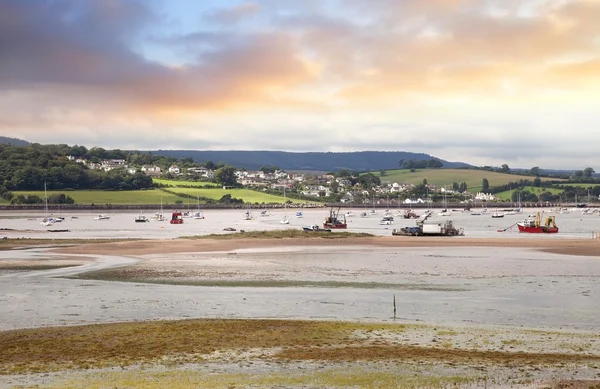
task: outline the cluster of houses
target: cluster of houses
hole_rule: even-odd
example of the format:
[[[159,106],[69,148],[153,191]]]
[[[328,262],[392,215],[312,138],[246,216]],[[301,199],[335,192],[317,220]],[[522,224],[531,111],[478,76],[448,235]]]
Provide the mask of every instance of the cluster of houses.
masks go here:
[[[330,174],[311,176],[309,181],[304,173],[288,173],[282,170],[276,170],[272,172],[237,170],[235,174],[238,182],[244,187],[266,188],[284,191],[293,188],[301,188],[300,192],[303,196],[315,198],[328,197],[333,193],[334,181],[339,193],[343,194],[340,200],[343,203],[354,203],[360,198],[363,203],[367,199],[374,196],[381,198],[385,196],[395,198],[399,193],[408,192],[415,187],[411,184],[391,182],[385,182],[369,191],[363,189],[358,186],[352,187],[350,180]],[[210,180],[214,177],[214,171],[203,167],[192,167],[183,169],[173,165],[164,172],[159,166],[149,165],[151,166],[129,167],[124,159],[114,159],[104,160],[99,163],[91,163],[86,160],[68,156],[69,160],[86,165],[90,169],[100,169],[106,171],[114,169],[125,169],[128,173],[133,174],[139,171],[150,176],[159,177],[169,173],[176,176],[192,175]],[[493,194],[477,193],[468,200],[480,202],[498,200]],[[427,185],[429,193],[444,192],[450,195],[454,193],[450,188],[437,188],[433,185]],[[408,198],[402,202],[406,204],[417,203],[428,203],[430,199],[412,199]]]

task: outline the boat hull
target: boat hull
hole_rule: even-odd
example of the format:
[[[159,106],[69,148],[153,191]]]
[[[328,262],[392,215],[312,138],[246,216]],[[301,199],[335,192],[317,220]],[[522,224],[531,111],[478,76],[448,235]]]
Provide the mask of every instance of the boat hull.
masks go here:
[[[532,226],[526,226],[521,224],[517,224],[517,225],[519,232],[530,233],[558,233],[559,230],[558,227]]]
[[[324,223],[323,226],[323,228],[328,229],[347,229],[347,224],[343,223],[338,224]]]

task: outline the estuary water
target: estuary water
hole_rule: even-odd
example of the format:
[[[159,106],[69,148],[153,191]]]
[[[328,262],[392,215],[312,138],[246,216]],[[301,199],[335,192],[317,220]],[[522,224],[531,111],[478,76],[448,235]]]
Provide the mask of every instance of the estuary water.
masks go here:
[[[246,231],[297,228],[313,224],[321,224],[329,212],[327,208],[304,210],[301,218],[295,216],[298,209],[268,211],[268,216],[259,216],[260,210],[253,211],[253,220],[244,220],[244,210],[211,210],[203,212],[204,219],[185,218],[183,225],[169,225],[170,213],[163,213],[167,220],[161,222],[135,223],[135,219],[140,213],[117,211],[110,211],[103,214],[110,216],[109,220],[94,220],[99,215],[87,212],[63,213],[64,221],[49,227],[43,227],[40,223],[44,216],[41,212],[0,212],[0,236],[39,238],[139,238],[156,239],[216,233],[224,233],[223,229],[228,227]],[[434,210],[430,221],[439,221],[452,220],[457,228],[464,228],[465,236],[473,238],[532,237],[527,234],[519,234],[514,224],[535,213],[536,209],[526,209],[522,215],[508,215],[503,218],[492,218],[491,214],[475,215],[456,211],[450,216],[443,217],[437,216],[438,210]],[[556,215],[560,233],[549,236],[538,236],[539,239],[549,238],[554,239],[589,238],[595,233],[600,232],[600,216],[583,215],[577,210],[568,214]],[[347,217],[348,231],[355,232],[365,232],[377,235],[390,235],[393,228],[415,225],[415,220],[396,216],[393,225],[383,225],[379,224],[384,212],[378,209],[377,214],[363,218],[359,216],[362,211],[354,209],[352,217]],[[52,233],[47,230],[65,229],[70,232]],[[281,219],[288,217],[289,224],[282,224]],[[146,211],[145,216],[151,217],[154,213]],[[391,214],[402,211],[392,209]],[[497,232],[508,228],[504,233]],[[342,210],[341,214],[351,210]]]
[[[382,322],[394,320],[444,324],[493,325],[596,331],[600,331],[600,252],[598,258],[551,254],[518,248],[448,247],[414,248],[352,247],[308,247],[279,247],[267,250],[238,250],[234,253],[194,253],[156,254],[139,257],[95,256],[95,262],[81,267],[40,271],[0,271],[0,330],[16,328],[138,320],[188,318],[283,318],[370,321]],[[136,213],[111,212],[109,220],[95,220],[96,214],[80,213],[63,214],[65,220],[49,229],[66,229],[70,232],[51,232],[40,224],[42,214],[2,213],[0,220],[0,236],[31,238],[135,238],[162,239],[223,232],[226,227],[248,230],[270,230],[294,228],[321,222],[328,213],[328,209],[304,210],[304,218],[297,218],[294,211],[279,210],[267,216],[244,220],[244,211],[206,211],[204,219],[186,219],[183,225],[172,225],[167,222],[134,223]],[[203,272],[203,280],[258,281],[250,286],[192,286],[83,280],[64,278],[85,271],[145,264],[148,260]],[[519,238],[523,235],[513,229],[497,232],[523,219],[524,215],[507,216],[501,219],[493,219],[488,215],[475,216],[458,212],[447,218],[433,217],[433,221],[452,219],[457,227],[464,228],[466,237]],[[600,231],[600,217],[574,213],[556,216],[561,231],[551,239],[589,238],[593,232]],[[358,214],[348,218],[349,231],[368,232],[377,235],[390,235],[392,228],[414,225],[415,221],[398,218],[394,225],[379,225],[382,213],[362,219]],[[43,249],[0,251],[0,261],[45,260],[52,257]],[[268,286],[268,280],[301,282],[285,286]],[[279,223],[285,214],[289,217],[290,225]],[[396,320],[393,316],[394,297],[397,305]]]

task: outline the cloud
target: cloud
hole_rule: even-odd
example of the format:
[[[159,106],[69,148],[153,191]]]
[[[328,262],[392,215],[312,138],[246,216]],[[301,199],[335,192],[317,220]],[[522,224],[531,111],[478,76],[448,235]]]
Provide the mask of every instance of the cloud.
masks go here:
[[[588,0],[483,1],[469,0],[347,0],[282,2],[277,0],[208,2],[205,8],[176,1],[178,12],[196,16],[195,23],[176,24],[171,2],[123,0],[0,0],[0,131],[12,136],[26,135],[31,139],[59,139],[63,143],[104,142],[105,147],[134,143],[194,147],[315,150],[402,149],[481,160],[519,157],[511,145],[517,137],[525,148],[541,143],[547,148],[559,149],[576,159],[565,139],[548,135],[570,127],[575,138],[600,123],[594,107],[600,92],[600,2]]]

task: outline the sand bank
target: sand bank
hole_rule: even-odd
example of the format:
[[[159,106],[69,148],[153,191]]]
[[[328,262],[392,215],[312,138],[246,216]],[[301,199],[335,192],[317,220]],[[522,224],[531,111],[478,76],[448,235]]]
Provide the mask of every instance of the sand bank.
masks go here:
[[[490,239],[434,237],[371,237],[325,238],[317,237],[295,238],[270,238],[252,239],[244,238],[242,234],[239,238],[229,239],[177,239],[128,241],[96,244],[88,243],[71,247],[60,248],[54,251],[62,253],[78,254],[129,255],[163,254],[170,253],[195,252],[230,251],[242,249],[250,249],[271,248],[290,246],[351,246],[404,247],[496,247],[529,248],[559,254],[586,256],[600,256],[600,240],[588,239],[518,239],[504,238]]]

